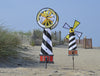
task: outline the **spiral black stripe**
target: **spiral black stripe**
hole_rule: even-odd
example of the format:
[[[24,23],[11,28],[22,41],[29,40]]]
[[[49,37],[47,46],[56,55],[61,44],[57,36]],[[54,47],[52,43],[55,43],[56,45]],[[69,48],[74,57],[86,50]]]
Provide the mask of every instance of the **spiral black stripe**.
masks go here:
[[[51,35],[45,30],[44,29],[44,33],[51,41]]]
[[[70,48],[76,44],[76,42],[72,44],[68,47]]]
[[[47,51],[46,53],[45,51],[41,46],[41,53],[44,55],[48,55]]]
[[[52,46],[51,48],[50,44],[48,44],[43,38],[43,43],[52,53]]]
[[[70,41],[69,39],[69,43],[73,41],[74,39],[75,41],[75,37],[73,37]]]
[[[76,50],[77,47],[75,47],[71,50]]]

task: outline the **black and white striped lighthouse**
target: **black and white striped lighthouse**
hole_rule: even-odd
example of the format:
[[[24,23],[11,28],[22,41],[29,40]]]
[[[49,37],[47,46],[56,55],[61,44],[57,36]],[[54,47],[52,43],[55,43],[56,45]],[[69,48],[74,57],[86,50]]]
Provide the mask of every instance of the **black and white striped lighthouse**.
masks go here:
[[[49,8],[45,8],[41,9],[37,15],[37,21],[39,25],[40,26],[44,29],[43,33],[43,37],[41,46],[40,57],[40,62],[43,63],[47,63],[45,62],[50,63],[54,63],[53,58],[52,42],[51,34],[51,30],[57,26],[59,19],[57,14],[53,9]]]
[[[72,27],[70,27],[66,22],[63,27],[69,30],[69,34],[65,37],[69,40],[68,49],[68,53],[69,57],[71,55],[78,55],[77,50],[77,46],[75,36],[76,34],[79,38],[83,35],[81,34],[83,33],[76,31],[73,30],[81,23],[79,22],[76,20],[75,19],[74,26]]]
[[[51,31],[49,28],[45,28],[47,29],[44,29],[43,34],[43,38],[41,47],[40,58],[40,62],[45,62],[46,57],[48,62],[49,63],[53,63],[53,57],[52,44]]]
[[[68,49],[68,55],[71,56],[72,56],[73,64],[73,71],[74,69],[74,56],[78,55],[77,50],[77,46],[75,36],[76,34],[79,38],[83,35],[81,34],[83,33],[76,31],[73,30],[81,23],[76,20],[75,21],[73,27],[70,27],[66,22],[63,27],[64,28],[65,28],[69,30],[69,34],[66,36],[67,37],[65,38],[69,40]]]
[[[74,55],[72,54],[77,55],[77,46],[75,36],[74,32],[73,32],[69,34],[69,41],[68,54],[70,55]]]

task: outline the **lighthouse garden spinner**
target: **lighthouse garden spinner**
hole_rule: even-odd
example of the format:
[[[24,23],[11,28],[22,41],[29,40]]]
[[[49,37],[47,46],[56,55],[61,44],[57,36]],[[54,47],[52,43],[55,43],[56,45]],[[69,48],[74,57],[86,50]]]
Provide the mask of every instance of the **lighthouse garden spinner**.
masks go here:
[[[53,9],[49,8],[44,8],[40,10],[37,15],[37,22],[39,25],[40,26],[44,29],[43,33],[43,37],[41,46],[40,59],[40,63],[46,63],[46,67],[44,68],[47,68],[47,63],[54,63],[53,58],[52,42],[51,31],[51,30],[57,26],[59,19],[57,14]]]
[[[76,20],[75,21],[73,27],[70,27],[66,22],[63,27],[64,28],[69,30],[69,33],[66,37],[66,39],[70,40],[69,41],[68,48],[68,55],[71,56],[72,56],[73,64],[73,71],[74,69],[74,56],[77,56],[78,55],[77,48],[76,40],[75,35],[76,35],[80,38],[82,36],[82,32],[76,31],[75,30],[76,27],[79,26],[80,22]]]

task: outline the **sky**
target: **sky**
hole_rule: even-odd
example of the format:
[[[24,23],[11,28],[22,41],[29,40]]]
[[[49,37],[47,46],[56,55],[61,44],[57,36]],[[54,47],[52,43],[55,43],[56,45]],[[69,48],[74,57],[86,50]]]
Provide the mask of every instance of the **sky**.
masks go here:
[[[37,14],[42,8],[46,8],[47,7],[51,8],[55,11],[56,11],[59,17],[59,22],[57,26],[52,30],[50,31],[61,31],[62,33],[62,39],[67,35],[69,31],[66,29],[62,28],[62,27],[66,21],[70,26],[73,26],[75,20],[77,20],[81,23],[80,24],[75,30],[82,32],[83,32],[81,39],[85,37],[86,36],[88,38],[92,38],[93,46],[100,47],[100,36],[99,32],[100,28],[99,21],[100,23],[100,0],[0,0],[0,24],[2,24],[9,28],[13,31],[24,31],[22,32],[32,31],[34,29],[38,29],[43,30],[37,23],[36,18]]]

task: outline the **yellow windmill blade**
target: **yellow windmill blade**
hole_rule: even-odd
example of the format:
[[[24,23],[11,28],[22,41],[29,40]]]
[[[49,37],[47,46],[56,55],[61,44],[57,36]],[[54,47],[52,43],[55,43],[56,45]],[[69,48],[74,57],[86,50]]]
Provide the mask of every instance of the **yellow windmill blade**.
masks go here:
[[[47,10],[47,16],[49,16],[49,10]]]
[[[46,16],[47,16],[46,11],[45,11],[42,13]]]
[[[48,20],[46,19],[41,23],[43,24]]]
[[[49,10],[46,11],[46,16],[48,16],[48,14]]]
[[[75,20],[73,28],[74,29],[81,23],[79,21]]]
[[[48,15],[49,16],[51,16],[52,12],[50,11]]]
[[[54,16],[51,16],[47,18],[52,18]]]
[[[66,39],[69,39],[69,33],[66,37]]]
[[[48,25],[50,25],[49,20],[48,23],[47,21]]]
[[[47,27],[48,19],[45,23],[45,27]]]
[[[52,25],[53,21],[52,20],[48,19],[48,20]]]
[[[41,13],[42,18],[43,17],[46,17],[45,14]]]

